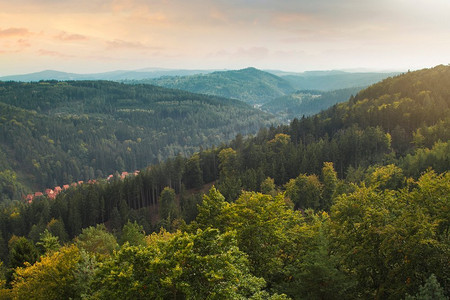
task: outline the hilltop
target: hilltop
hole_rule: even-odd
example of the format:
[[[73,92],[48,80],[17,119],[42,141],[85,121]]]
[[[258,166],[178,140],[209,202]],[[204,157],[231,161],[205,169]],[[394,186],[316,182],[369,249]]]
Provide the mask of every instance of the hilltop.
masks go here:
[[[399,72],[356,72],[334,71],[308,71],[303,73],[295,74],[281,75],[280,77],[289,82],[291,86],[297,90],[316,90],[327,91],[350,88],[357,87],[366,87],[376,83],[388,77],[399,75]]]
[[[255,68],[248,68],[240,70],[224,71],[219,71],[207,74],[187,76],[166,77],[145,81],[144,82],[166,87],[190,91],[192,92],[220,96],[229,98],[238,99],[251,104],[266,102],[274,98],[282,96],[293,92],[294,88],[285,80],[273,74],[259,70]]]

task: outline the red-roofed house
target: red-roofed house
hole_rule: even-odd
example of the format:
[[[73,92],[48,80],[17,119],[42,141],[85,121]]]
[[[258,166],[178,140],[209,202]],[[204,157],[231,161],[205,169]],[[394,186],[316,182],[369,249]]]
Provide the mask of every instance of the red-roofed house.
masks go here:
[[[34,195],[32,194],[28,194],[26,197],[27,202],[30,203],[33,201]]]
[[[56,186],[54,189],[54,192],[57,194],[62,191],[61,187],[60,186]]]
[[[44,195],[43,194],[42,192],[35,192],[34,196],[36,197],[40,197]]]
[[[63,185],[63,189],[65,190],[69,189],[70,186],[67,184],[65,185]]]

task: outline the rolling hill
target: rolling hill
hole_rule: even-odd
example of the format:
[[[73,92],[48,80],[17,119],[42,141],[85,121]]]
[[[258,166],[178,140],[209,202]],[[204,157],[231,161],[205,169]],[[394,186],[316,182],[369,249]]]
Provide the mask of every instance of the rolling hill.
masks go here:
[[[280,77],[289,82],[294,89],[299,90],[316,90],[329,91],[333,90],[357,87],[365,87],[380,81],[388,77],[394,76],[400,74],[397,72],[384,73],[372,72],[350,72],[338,71],[308,71],[303,73],[292,75],[281,75]]]
[[[290,83],[279,77],[270,73],[253,68],[245,68],[247,69],[228,71],[221,71],[205,74],[188,76],[166,77],[150,80],[145,80],[143,82],[165,87],[178,89],[198,93],[213,95],[241,100],[250,104],[261,104],[278,97],[292,93],[294,90]]]
[[[283,122],[289,122],[295,118],[299,118],[303,116],[310,116],[330,107],[337,103],[346,101],[353,95],[355,95],[363,88],[359,87],[352,88],[342,89],[330,91],[306,90],[301,90],[289,95],[280,97],[270,101],[262,105],[261,109],[275,115]]]

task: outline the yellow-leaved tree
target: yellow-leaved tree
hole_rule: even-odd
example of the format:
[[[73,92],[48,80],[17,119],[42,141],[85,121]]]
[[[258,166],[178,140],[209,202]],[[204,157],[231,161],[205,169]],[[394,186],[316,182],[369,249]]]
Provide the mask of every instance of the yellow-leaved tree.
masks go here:
[[[76,281],[76,269],[81,257],[80,251],[75,245],[63,247],[58,251],[42,257],[41,260],[32,265],[26,263],[25,267],[20,267],[16,269],[16,276],[12,284],[12,294],[14,299],[66,299],[75,298],[77,294]]]

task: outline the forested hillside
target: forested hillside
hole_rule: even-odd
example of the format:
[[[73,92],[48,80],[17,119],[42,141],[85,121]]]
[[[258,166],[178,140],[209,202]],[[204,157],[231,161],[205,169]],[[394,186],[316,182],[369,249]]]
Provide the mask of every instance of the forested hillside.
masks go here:
[[[449,299],[450,162],[450,66],[438,66],[387,79],[360,92],[346,103],[340,103],[317,115],[293,120],[290,125],[262,129],[256,136],[245,138],[239,134],[230,144],[200,151],[187,158],[179,156],[141,171],[138,176],[80,185],[61,193],[53,201],[43,197],[28,204],[17,202],[3,205],[0,215],[2,257],[6,264],[4,287],[0,292],[3,297],[21,298],[31,294],[49,299],[65,298],[124,299],[203,299],[208,297],[226,299]]]
[[[363,86],[368,86],[384,79],[388,77],[398,75],[398,72],[387,73],[367,72],[355,72],[333,71],[309,71],[299,74],[280,75],[280,77],[289,82],[294,89],[299,90],[318,90],[327,91]]]
[[[174,88],[192,92],[219,96],[241,100],[247,103],[254,104],[256,103],[261,104],[278,97],[292,93],[294,90],[288,82],[272,74],[253,68],[245,68],[247,69],[228,71],[220,71],[206,74],[187,76],[163,77],[151,80],[144,80],[140,82],[149,83],[169,88]]]
[[[171,90],[149,85],[131,85],[102,81],[78,81],[66,82],[45,81],[36,83],[0,82],[0,173],[0,183],[2,198],[19,199],[26,186],[37,190],[78,181],[104,177],[115,172],[132,171],[178,154],[188,155],[198,150],[200,146],[207,147],[231,140],[238,133],[247,134],[257,132],[261,126],[269,126],[274,120],[270,116],[252,108],[240,101],[210,96],[192,94],[187,92]]]
[[[261,109],[275,115],[285,123],[301,116],[309,116],[317,113],[334,105],[334,104],[346,101],[352,96],[362,89],[362,87],[351,87],[353,88],[342,89],[324,92],[325,91],[311,90],[304,90],[295,92],[289,95],[280,97],[270,101],[262,105]]]

